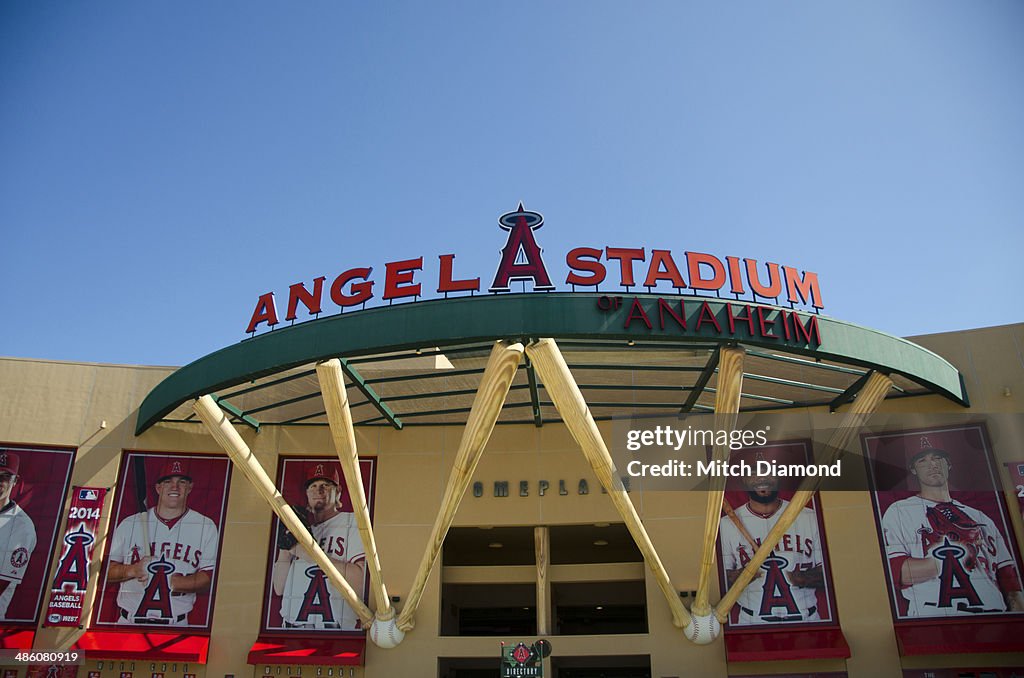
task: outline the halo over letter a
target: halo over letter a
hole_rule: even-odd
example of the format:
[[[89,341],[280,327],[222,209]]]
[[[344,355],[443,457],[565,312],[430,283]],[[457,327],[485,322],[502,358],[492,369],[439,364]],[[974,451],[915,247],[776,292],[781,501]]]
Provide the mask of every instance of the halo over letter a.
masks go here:
[[[539,213],[525,210],[521,202],[516,211],[504,214],[499,219],[499,224],[502,229],[510,231],[507,241],[502,251],[502,257],[493,282],[488,291],[493,292],[509,291],[509,282],[516,280],[532,280],[535,291],[554,289],[547,272],[541,254],[541,248],[537,245],[533,232],[543,226],[543,216]]]

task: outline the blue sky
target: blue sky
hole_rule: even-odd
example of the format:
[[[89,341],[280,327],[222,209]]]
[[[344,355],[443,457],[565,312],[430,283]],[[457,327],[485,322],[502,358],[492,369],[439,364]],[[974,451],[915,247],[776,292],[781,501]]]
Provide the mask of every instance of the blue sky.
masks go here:
[[[382,276],[386,261],[456,253],[458,270],[490,282],[504,238],[496,219],[521,201],[546,215],[540,240],[557,285],[565,280],[564,252],[579,245],[691,250],[777,261],[819,273],[827,314],[902,336],[1022,321],[1020,257],[1024,242],[1024,8],[1021,2],[694,3],[688,2],[466,2],[419,3],[8,2],[0,4],[0,274],[4,316],[0,355],[123,363],[182,364],[241,339],[259,294],[275,290],[280,304],[289,284],[368,265]]]

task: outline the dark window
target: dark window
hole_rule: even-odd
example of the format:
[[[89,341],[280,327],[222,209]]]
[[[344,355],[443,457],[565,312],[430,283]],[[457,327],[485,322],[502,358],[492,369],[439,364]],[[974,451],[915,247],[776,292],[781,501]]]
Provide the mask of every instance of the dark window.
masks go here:
[[[448,658],[442,657],[438,659],[438,678],[500,678],[500,659],[496,656],[493,657],[470,657]]]
[[[643,562],[643,557],[625,526],[621,524],[615,524],[599,526],[589,525],[567,525],[550,527],[551,560],[552,564],[581,564]]]
[[[555,634],[562,635],[631,634],[648,632],[645,585],[643,581],[611,581],[613,582],[557,583],[552,584],[553,622]]]
[[[452,528],[445,539],[443,547],[443,564],[447,566],[535,565],[535,558],[534,532],[532,527],[498,527],[487,529],[476,527]]]
[[[557,657],[552,655],[552,670],[553,678],[651,678],[650,657],[645,655],[611,655],[613,656]]]
[[[535,602],[536,586],[529,584],[443,584],[442,589],[442,606],[441,635],[456,636],[527,636],[536,635],[536,611]]]

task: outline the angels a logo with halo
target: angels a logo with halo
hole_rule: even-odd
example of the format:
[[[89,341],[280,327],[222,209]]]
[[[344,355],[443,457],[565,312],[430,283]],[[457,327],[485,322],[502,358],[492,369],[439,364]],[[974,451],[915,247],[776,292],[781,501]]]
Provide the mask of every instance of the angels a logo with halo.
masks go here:
[[[542,251],[537,243],[533,232],[544,225],[544,216],[537,212],[526,210],[520,201],[517,210],[502,215],[498,220],[501,228],[509,232],[505,246],[501,250],[501,259],[493,282],[489,289],[490,293],[509,291],[509,282],[532,280],[534,290],[547,290],[554,289],[542,257]]]

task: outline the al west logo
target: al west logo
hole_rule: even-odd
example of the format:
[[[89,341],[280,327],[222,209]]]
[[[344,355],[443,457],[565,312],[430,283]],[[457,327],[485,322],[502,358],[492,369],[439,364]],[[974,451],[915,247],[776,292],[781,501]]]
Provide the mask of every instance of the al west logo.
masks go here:
[[[699,295],[719,296],[722,291],[737,296],[779,300],[820,309],[824,307],[816,273],[770,262],[761,265],[756,259],[727,256],[723,259],[708,253],[639,247],[596,247],[580,246],[565,253],[565,264],[569,271],[563,283],[574,291],[577,287],[600,289],[601,284],[611,287],[673,290],[679,294],[688,289]],[[531,286],[533,291],[547,291],[555,288],[535,234],[545,224],[541,213],[528,210],[520,203],[516,210],[498,218],[499,227],[508,234],[488,293],[505,293],[513,291],[509,284],[516,282]],[[299,282],[289,285],[286,321],[296,321],[301,305],[311,317],[324,312],[324,295],[340,310],[363,306],[377,296],[372,266],[349,268],[335,276],[328,285],[326,276],[315,277],[311,283]],[[423,297],[423,285],[416,277],[424,268],[424,257],[386,262],[380,296],[385,301]],[[481,291],[481,277],[457,278],[455,272],[455,253],[439,254],[436,294],[475,293]],[[258,298],[245,332],[253,333],[264,324],[271,328],[280,323],[274,292],[267,292]]]

